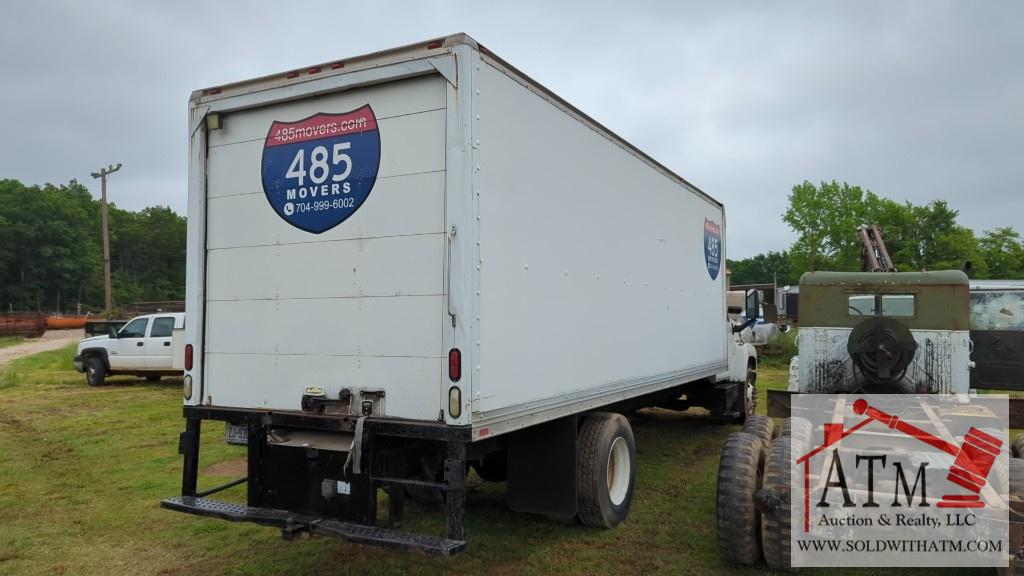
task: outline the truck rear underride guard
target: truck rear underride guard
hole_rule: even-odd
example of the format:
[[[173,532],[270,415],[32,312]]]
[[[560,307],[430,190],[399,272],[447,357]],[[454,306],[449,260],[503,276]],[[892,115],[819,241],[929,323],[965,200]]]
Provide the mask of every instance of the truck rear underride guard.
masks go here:
[[[377,418],[363,418],[359,467],[349,462],[348,453],[284,444],[267,443],[268,435],[283,432],[351,434],[357,429],[355,418],[185,406],[186,430],[180,434],[179,451],[184,457],[182,495],[162,500],[161,508],[231,521],[245,521],[279,528],[287,540],[303,532],[341,537],[353,542],[448,556],[466,549],[464,532],[466,451],[470,438],[470,429],[437,423]],[[248,476],[204,491],[197,491],[201,420],[219,420],[248,428]],[[445,537],[405,532],[396,529],[402,521],[405,487],[441,491],[447,531]],[[424,478],[421,471],[408,469],[409,452],[435,455],[440,464],[433,478]],[[206,497],[243,483],[247,484],[247,504],[226,502]],[[378,490],[384,490],[388,497],[387,525],[378,527]]]

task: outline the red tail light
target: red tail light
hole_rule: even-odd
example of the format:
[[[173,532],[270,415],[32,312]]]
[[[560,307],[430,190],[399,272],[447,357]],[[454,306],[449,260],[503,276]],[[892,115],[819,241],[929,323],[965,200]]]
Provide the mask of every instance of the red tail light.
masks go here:
[[[185,370],[192,370],[193,364],[193,347],[190,343],[185,346],[185,355],[184,362]]]
[[[461,351],[457,348],[452,348],[449,352],[448,358],[449,364],[448,368],[449,370],[449,379],[453,382],[458,382],[461,378]]]
[[[443,43],[443,39],[439,39],[428,42],[427,47],[429,49],[434,49],[442,47]]]

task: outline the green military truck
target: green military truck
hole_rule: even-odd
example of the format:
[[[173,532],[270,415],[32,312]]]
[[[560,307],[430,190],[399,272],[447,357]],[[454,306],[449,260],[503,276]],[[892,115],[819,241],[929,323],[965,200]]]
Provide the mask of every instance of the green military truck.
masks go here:
[[[742,431],[732,434],[724,445],[718,477],[717,518],[718,539],[722,558],[732,563],[753,564],[763,560],[773,568],[790,568],[789,460],[794,446],[808,447],[823,431],[812,429],[807,421],[790,417],[791,394],[887,394],[970,394],[985,381],[974,374],[975,358],[981,358],[987,366],[1003,366],[1021,361],[1010,354],[980,350],[972,339],[986,335],[978,331],[992,326],[983,325],[986,317],[1013,318],[1016,310],[993,303],[1004,294],[983,296],[962,271],[938,271],[934,272],[878,273],[813,272],[802,275],[799,294],[800,325],[797,337],[799,355],[791,360],[788,390],[768,390],[768,415],[749,418]],[[1014,516],[1019,512],[1024,476],[1024,442],[1013,442],[1008,491]],[[1018,524],[1011,524],[1010,538],[1011,558],[1021,555],[1022,534]],[[1024,428],[1023,408],[1011,399],[1010,427]],[[1002,333],[990,333],[985,346],[992,346]],[[1020,389],[1003,378],[998,389]],[[784,418],[782,427],[776,427],[771,417]]]

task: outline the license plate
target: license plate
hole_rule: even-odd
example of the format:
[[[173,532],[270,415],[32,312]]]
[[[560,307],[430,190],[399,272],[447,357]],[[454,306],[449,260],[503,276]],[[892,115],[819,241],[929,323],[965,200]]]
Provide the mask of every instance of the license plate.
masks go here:
[[[247,426],[228,423],[226,426],[226,444],[248,446],[248,430]]]

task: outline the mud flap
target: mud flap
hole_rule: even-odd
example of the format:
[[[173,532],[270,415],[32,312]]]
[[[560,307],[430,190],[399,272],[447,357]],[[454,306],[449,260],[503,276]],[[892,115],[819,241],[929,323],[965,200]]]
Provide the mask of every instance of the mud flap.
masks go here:
[[[575,415],[530,427],[511,434],[508,440],[508,487],[507,496],[509,508],[517,512],[542,514],[553,518],[568,519],[574,517],[577,512],[576,445],[577,424]]]

